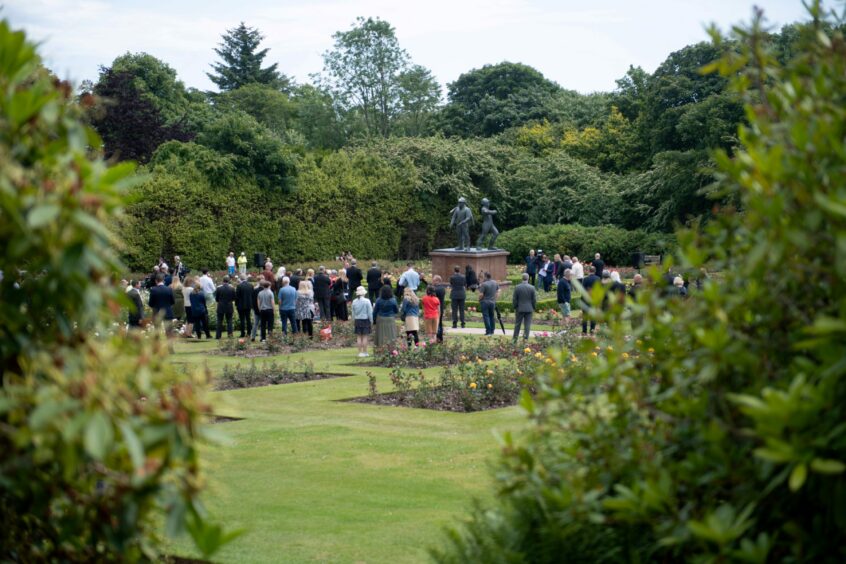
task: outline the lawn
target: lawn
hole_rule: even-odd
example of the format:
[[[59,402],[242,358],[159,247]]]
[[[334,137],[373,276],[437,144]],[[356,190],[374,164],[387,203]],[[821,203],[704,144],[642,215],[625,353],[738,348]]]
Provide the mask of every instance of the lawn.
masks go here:
[[[483,499],[491,494],[490,464],[497,450],[496,432],[519,428],[524,419],[517,407],[466,414],[377,406],[337,401],[367,394],[367,370],[378,376],[380,389],[390,389],[387,369],[357,366],[354,348],[293,354],[275,360],[307,358],[318,371],[356,374],[346,378],[213,393],[216,413],[245,419],[215,426],[228,438],[225,444],[207,447],[204,458],[209,482],[205,498],[210,513],[229,529],[245,528],[248,532],[223,550],[216,562],[418,562],[427,560],[427,549],[442,542],[442,529],[464,515],[473,498]],[[217,346],[212,342],[177,342],[173,361],[192,365],[205,363],[217,374],[225,363],[251,362],[206,354]],[[187,539],[172,546],[172,553],[190,555]]]

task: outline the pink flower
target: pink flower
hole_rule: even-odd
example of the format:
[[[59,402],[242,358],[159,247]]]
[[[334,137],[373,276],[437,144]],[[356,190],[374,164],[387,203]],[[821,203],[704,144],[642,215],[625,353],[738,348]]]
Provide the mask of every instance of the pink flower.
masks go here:
[[[420,343],[420,347],[424,347],[426,346],[426,342],[425,341]]]
[[[398,354],[399,354],[397,350],[392,350],[391,353],[392,356],[398,356]]]
[[[545,331],[545,332],[542,333],[543,338],[544,337],[548,337],[549,335],[549,333]]]

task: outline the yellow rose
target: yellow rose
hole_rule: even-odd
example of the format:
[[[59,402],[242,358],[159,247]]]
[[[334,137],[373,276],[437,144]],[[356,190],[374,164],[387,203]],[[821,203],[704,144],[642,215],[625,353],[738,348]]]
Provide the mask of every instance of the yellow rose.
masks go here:
[[[471,382],[469,386],[472,389],[476,389],[477,385],[475,382]]]
[[[629,354],[625,352],[621,354],[623,359],[627,359],[629,358]]]
[[[598,357],[598,353],[594,351],[590,354],[594,357]]]
[[[492,375],[495,373],[491,370],[487,370],[486,373],[488,375]]]
[[[650,347],[648,350],[649,353],[653,353],[655,352],[654,348]]]
[[[531,349],[528,347],[527,346],[524,350],[524,353],[528,353],[527,354],[531,353]]]
[[[489,383],[487,386],[488,389],[492,389],[493,387],[493,385]]]

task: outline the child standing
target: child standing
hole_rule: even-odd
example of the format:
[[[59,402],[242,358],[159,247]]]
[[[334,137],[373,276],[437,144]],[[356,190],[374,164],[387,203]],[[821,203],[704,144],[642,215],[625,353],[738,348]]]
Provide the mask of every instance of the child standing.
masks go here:
[[[435,289],[432,285],[428,285],[426,290],[426,294],[422,299],[424,314],[424,325],[426,334],[431,341],[435,339],[437,332],[438,324],[440,313],[440,302],[435,293]]]
[[[404,291],[401,312],[401,316],[405,323],[405,328],[406,336],[409,347],[412,345],[412,340],[415,345],[419,344],[419,301],[414,291],[407,287]]]
[[[354,322],[354,329],[357,341],[358,357],[365,357],[369,356],[367,351],[369,336],[371,334],[373,310],[372,306],[369,300],[366,296],[367,292],[363,286],[358,286],[356,290],[356,298],[352,303],[352,311]]]

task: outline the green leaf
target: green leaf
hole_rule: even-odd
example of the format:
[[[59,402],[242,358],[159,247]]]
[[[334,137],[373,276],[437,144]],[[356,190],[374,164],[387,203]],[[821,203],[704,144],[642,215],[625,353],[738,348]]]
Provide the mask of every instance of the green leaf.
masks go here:
[[[807,466],[803,463],[796,466],[791,473],[789,479],[789,487],[791,491],[796,492],[802,487],[807,477]]]
[[[33,208],[28,215],[27,220],[29,227],[34,229],[41,227],[54,221],[58,217],[60,210],[59,206],[52,204],[43,204]]]
[[[92,457],[98,460],[104,459],[113,442],[114,436],[111,423],[106,415],[102,412],[96,412],[87,423],[83,439],[85,450]]]
[[[844,472],[846,469],[846,464],[837,460],[816,458],[811,461],[810,466],[814,472],[825,474],[838,474]]]
[[[126,422],[121,422],[120,428],[126,444],[127,449],[135,469],[137,470],[143,467],[145,460],[143,447],[139,438],[130,425]]]

